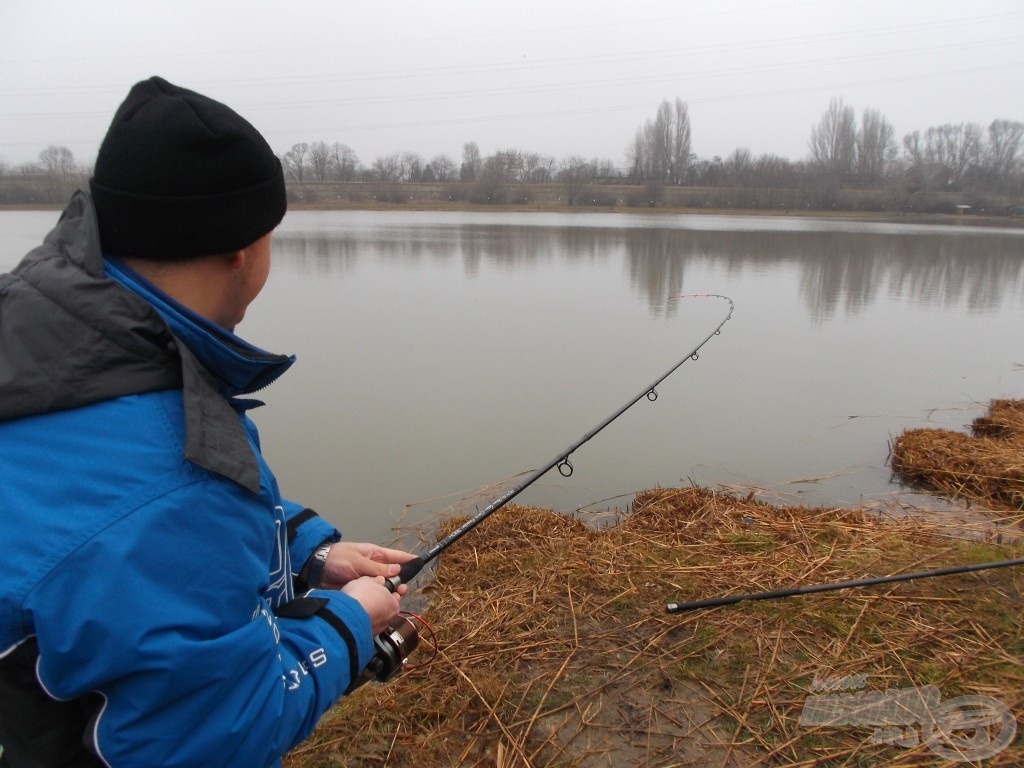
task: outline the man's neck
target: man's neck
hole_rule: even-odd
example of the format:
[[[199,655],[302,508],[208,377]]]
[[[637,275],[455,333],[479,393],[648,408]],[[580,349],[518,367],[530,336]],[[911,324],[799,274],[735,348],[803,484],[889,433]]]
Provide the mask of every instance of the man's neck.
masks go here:
[[[120,259],[123,263],[179,303],[203,317],[229,330],[233,330],[234,323],[224,310],[228,275],[221,262],[225,256],[209,256],[181,261],[169,262],[135,258]]]

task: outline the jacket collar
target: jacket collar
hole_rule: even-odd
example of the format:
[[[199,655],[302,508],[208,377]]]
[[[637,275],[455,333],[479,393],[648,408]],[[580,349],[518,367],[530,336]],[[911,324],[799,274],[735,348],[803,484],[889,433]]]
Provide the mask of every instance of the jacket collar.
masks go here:
[[[260,491],[260,465],[242,421],[229,397],[267,386],[291,364],[293,358],[262,352],[227,332],[197,322],[135,281],[118,281],[103,261],[92,200],[81,190],[73,196],[55,229],[9,274],[0,276],[0,420],[14,419],[85,406],[118,397],[181,387],[186,421],[184,455],[187,460],[227,478],[255,493]]]
[[[273,354],[252,345],[228,330],[194,312],[165,293],[141,275],[109,256],[104,256],[104,263],[106,275],[150,303],[167,324],[174,336],[186,345],[196,358],[215,379],[222,394],[226,397],[251,394],[268,386],[286,371],[295,361],[295,356]]]

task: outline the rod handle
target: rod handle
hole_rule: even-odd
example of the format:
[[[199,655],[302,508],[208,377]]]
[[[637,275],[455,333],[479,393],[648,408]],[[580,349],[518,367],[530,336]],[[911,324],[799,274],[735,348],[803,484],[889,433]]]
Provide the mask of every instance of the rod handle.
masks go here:
[[[422,569],[425,563],[422,557],[417,556],[401,565],[399,575],[388,578],[385,578],[385,585],[392,593],[396,591],[400,585],[409,583]]]

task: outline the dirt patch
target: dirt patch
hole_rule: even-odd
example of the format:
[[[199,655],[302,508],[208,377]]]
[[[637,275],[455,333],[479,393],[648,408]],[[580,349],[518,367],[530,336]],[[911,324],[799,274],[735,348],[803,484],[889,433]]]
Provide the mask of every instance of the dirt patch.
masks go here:
[[[690,685],[683,685],[665,676],[661,686],[651,690],[630,680],[623,680],[593,695],[583,708],[569,708],[543,716],[535,725],[535,739],[545,746],[538,752],[536,764],[552,765],[561,760],[572,761],[585,754],[587,766],[687,765],[720,766],[749,765],[752,756],[728,748],[729,734],[715,727],[716,711],[707,701],[702,691]]]

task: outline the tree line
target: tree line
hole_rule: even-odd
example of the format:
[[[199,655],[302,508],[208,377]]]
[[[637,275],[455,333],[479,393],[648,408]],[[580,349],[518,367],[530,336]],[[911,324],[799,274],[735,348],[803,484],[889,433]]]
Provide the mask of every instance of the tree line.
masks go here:
[[[670,198],[698,206],[701,195],[682,196],[679,190],[730,190],[739,207],[758,207],[762,204],[820,208],[858,207],[905,210],[909,207],[925,211],[930,194],[934,210],[948,209],[954,196],[995,213],[1020,211],[1024,192],[1024,123],[1000,118],[985,126],[974,123],[945,124],[907,133],[898,142],[893,125],[877,109],[864,109],[858,121],[854,108],[834,97],[810,132],[807,157],[796,161],[774,154],[753,155],[747,148],[738,148],[726,157],[701,158],[692,152],[691,121],[686,102],[663,100],[653,116],[638,127],[625,149],[623,162],[573,155],[560,158],[515,148],[498,149],[485,157],[475,141],[464,142],[460,159],[441,153],[428,159],[412,151],[389,153],[364,163],[349,145],[339,142],[296,143],[279,157],[290,185],[358,183],[379,185],[396,200],[404,198],[395,185],[410,184],[452,185],[462,190],[460,198],[483,203],[508,201],[508,188],[558,184],[562,201],[572,205],[581,203],[658,205]],[[67,147],[47,146],[35,162],[10,167],[0,159],[0,202],[58,202],[87,178],[92,168],[78,163]],[[634,186],[638,190],[626,200],[599,192],[602,186]]]

